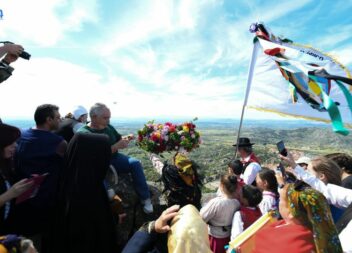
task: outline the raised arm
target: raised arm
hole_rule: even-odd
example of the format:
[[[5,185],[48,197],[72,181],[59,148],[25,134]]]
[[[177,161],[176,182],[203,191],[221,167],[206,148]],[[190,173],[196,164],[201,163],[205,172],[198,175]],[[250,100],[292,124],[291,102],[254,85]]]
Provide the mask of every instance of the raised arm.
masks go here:
[[[352,190],[337,185],[331,184],[326,184],[316,177],[295,163],[291,153],[288,152],[287,158],[280,155],[281,159],[287,162],[291,168],[294,168],[294,171],[298,179],[302,180],[308,184],[313,188],[321,192],[325,196],[329,203],[335,206],[345,208],[349,206],[352,202]]]
[[[161,161],[160,157],[155,154],[151,153],[153,154],[150,154],[150,159],[153,165],[153,166],[160,175],[162,174],[162,168],[164,167],[164,163]]]

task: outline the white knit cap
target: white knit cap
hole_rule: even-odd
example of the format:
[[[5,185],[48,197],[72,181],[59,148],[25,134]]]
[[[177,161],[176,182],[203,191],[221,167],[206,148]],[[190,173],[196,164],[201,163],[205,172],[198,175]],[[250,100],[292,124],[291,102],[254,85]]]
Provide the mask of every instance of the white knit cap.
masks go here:
[[[78,120],[79,118],[80,117],[85,114],[88,114],[87,110],[82,106],[78,106],[74,108],[73,112],[72,112],[75,119]]]

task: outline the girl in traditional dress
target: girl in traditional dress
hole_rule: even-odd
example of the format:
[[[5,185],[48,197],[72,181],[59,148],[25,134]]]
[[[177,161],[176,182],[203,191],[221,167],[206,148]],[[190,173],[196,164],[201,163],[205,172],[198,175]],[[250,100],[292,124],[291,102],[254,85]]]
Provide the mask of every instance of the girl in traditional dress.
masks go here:
[[[264,214],[271,210],[275,210],[275,212],[278,208],[278,201],[279,195],[277,190],[278,188],[278,184],[275,176],[275,172],[271,170],[266,168],[262,168],[262,170],[257,174],[256,179],[256,183],[258,188],[262,191],[263,197],[262,201],[260,202],[259,207],[262,213],[263,214]]]
[[[220,183],[220,188],[222,195],[214,198],[209,201],[200,211],[201,216],[206,223],[208,223],[208,227],[210,243],[211,250],[215,253],[224,253],[225,251],[224,246],[228,244],[230,240],[232,220],[234,213],[239,209],[240,205],[239,201],[235,198],[237,189],[237,177],[231,174],[222,175]]]

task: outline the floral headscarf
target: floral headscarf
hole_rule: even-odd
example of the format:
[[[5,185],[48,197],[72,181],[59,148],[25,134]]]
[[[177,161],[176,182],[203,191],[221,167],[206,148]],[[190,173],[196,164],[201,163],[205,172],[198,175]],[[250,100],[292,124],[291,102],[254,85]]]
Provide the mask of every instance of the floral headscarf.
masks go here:
[[[330,209],[325,197],[319,192],[311,188],[301,184],[289,184],[287,190],[287,195],[290,212],[293,216],[299,220],[313,232],[314,241],[317,253],[328,253],[332,252],[337,253],[343,253],[336,228],[331,215]]]

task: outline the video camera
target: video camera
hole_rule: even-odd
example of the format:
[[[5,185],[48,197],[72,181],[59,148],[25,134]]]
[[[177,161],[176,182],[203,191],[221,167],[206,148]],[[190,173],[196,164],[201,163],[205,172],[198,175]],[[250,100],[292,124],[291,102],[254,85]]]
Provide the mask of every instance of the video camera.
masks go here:
[[[29,60],[31,56],[28,52],[24,51],[22,51],[22,53],[18,56],[24,59]],[[0,43],[9,44],[14,44],[13,42],[7,41],[1,41]]]

